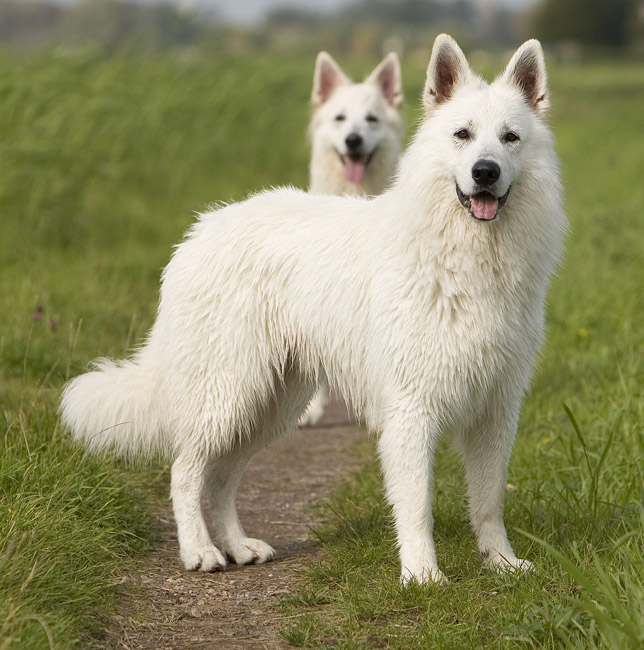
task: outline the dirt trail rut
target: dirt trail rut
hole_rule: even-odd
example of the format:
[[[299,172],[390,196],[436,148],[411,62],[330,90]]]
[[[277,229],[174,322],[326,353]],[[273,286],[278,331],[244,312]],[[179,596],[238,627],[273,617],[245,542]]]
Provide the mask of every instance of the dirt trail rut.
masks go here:
[[[366,436],[347,418],[345,405],[333,399],[319,427],[299,431],[286,441],[258,454],[248,467],[240,488],[237,502],[241,520],[249,536],[262,538],[277,550],[276,560],[263,565],[239,567],[233,566],[224,572],[209,574],[185,571],[179,560],[175,529],[170,506],[161,514],[162,538],[138,575],[126,578],[134,584],[134,596],[124,599],[99,647],[108,650],[206,650],[276,650],[289,647],[277,634],[284,621],[274,604],[294,587],[296,569],[301,567],[305,557],[318,551],[309,528],[320,522],[308,506],[323,499],[341,479],[348,476],[359,464],[355,443]]]

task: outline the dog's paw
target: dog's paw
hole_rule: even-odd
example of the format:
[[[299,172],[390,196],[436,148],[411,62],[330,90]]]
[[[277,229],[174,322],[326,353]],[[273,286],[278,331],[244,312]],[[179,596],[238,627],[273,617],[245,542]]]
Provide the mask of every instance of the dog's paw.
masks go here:
[[[226,549],[226,556],[233,562],[239,565],[256,564],[264,563],[273,559],[275,555],[275,551],[271,546],[259,539],[247,538],[243,538],[238,543],[231,547]]]
[[[449,582],[445,575],[436,567],[426,567],[419,570],[413,571],[407,568],[403,568],[400,581],[403,587],[413,584],[430,584],[447,585]]]
[[[515,557],[516,556],[507,557],[497,554],[488,558],[485,565],[498,573],[515,574],[529,572],[534,570],[534,564],[528,560]]]
[[[181,550],[181,558],[186,569],[193,571],[211,572],[224,570],[226,566],[226,560],[220,551],[214,546],[210,546],[194,549]]]

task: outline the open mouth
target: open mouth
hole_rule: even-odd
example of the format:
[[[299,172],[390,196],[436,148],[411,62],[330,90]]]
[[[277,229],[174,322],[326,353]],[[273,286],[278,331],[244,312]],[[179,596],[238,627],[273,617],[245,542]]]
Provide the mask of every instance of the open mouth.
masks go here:
[[[344,168],[345,179],[349,182],[355,183],[359,183],[363,181],[367,167],[373,157],[375,150],[368,154],[364,154],[360,153],[338,154],[340,158]]]
[[[484,190],[469,196],[463,193],[457,183],[456,188],[457,195],[460,202],[468,211],[468,214],[473,218],[482,221],[491,221],[495,219],[499,210],[505,203],[510,191],[510,186],[504,195],[500,197],[494,196],[491,192]]]

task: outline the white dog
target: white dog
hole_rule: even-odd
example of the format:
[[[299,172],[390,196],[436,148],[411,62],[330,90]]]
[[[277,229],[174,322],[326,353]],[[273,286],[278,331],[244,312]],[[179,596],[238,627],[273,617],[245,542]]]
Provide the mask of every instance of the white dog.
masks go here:
[[[399,60],[394,52],[389,53],[363,83],[354,83],[345,75],[332,57],[327,52],[319,52],[316,62],[312,95],[313,117],[309,128],[312,145],[312,153],[310,169],[310,191],[317,193],[341,195],[371,196],[381,194],[391,183],[401,151],[403,126],[400,112],[403,102],[402,80]],[[322,377],[319,390],[300,424],[315,425],[323,416],[329,397],[329,383]]]
[[[514,556],[503,523],[503,490],[521,403],[542,338],[546,287],[557,261],[566,224],[553,142],[546,120],[548,97],[544,58],[538,41],[528,41],[514,54],[505,72],[489,86],[472,72],[460,48],[445,34],[435,41],[424,92],[425,118],[402,161],[393,188],[373,199],[313,195],[290,189],[271,191],[202,216],[176,250],[164,273],[157,319],[144,345],[126,362],[99,361],[95,370],[70,381],[62,398],[62,417],[75,436],[95,450],[112,449],[125,455],[165,452],[173,457],[171,489],[181,554],[185,568],[212,571],[226,566],[226,555],[236,563],[265,562],[275,553],[266,543],[246,536],[235,511],[235,493],[246,462],[258,450],[293,429],[316,388],[318,368],[324,367],[331,382],[377,435],[387,497],[392,506],[404,581],[442,581],[432,537],[432,464],[440,436],[451,433],[463,454],[472,522],[485,563],[502,570],[527,569],[531,564]],[[200,506],[203,491],[210,499],[219,548],[212,543]]]
[[[316,61],[312,99],[313,113],[310,129],[312,152],[310,171],[310,191],[317,193],[344,195],[371,196],[381,194],[391,182],[401,152],[402,140],[402,122],[400,111],[403,101],[400,65],[396,53],[389,53],[363,83],[352,83],[328,53],[320,52]]]

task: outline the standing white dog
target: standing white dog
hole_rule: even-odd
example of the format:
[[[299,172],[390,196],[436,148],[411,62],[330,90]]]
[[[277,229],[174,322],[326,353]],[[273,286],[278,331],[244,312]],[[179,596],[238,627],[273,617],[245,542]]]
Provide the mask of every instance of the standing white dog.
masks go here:
[[[310,169],[310,191],[317,193],[339,195],[374,196],[382,193],[392,181],[401,152],[403,127],[400,112],[403,102],[402,78],[399,60],[394,52],[389,53],[363,83],[354,83],[345,75],[332,57],[327,52],[319,52],[316,62],[312,95],[313,117],[309,128],[312,145],[312,153]],[[300,424],[315,425],[322,417],[329,399],[329,383],[322,377],[320,388]]]
[[[452,433],[464,457],[472,523],[484,562],[505,571],[530,567],[514,555],[502,521],[505,480],[521,403],[542,338],[546,287],[558,259],[565,224],[554,144],[546,120],[548,97],[543,53],[537,40],[528,41],[514,54],[505,72],[489,86],[471,71],[462,51],[448,35],[436,38],[424,93],[425,119],[404,157],[393,189],[372,200],[306,194],[292,189],[270,191],[202,216],[176,250],[164,273],[158,317],[145,344],[130,361],[99,361],[95,370],[70,381],[63,394],[62,417],[75,436],[97,451],[110,448],[124,454],[149,454],[161,449],[174,457],[171,488],[181,554],[186,568],[212,571],[226,566],[225,554],[236,563],[262,562],[273,558],[274,550],[264,542],[246,537],[233,504],[240,477],[249,458],[259,449],[293,429],[314,392],[320,366],[378,437],[387,497],[393,507],[403,580],[442,581],[432,537],[432,468],[435,449],[442,434]],[[210,499],[219,549],[211,541],[200,506],[204,490]]]

